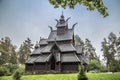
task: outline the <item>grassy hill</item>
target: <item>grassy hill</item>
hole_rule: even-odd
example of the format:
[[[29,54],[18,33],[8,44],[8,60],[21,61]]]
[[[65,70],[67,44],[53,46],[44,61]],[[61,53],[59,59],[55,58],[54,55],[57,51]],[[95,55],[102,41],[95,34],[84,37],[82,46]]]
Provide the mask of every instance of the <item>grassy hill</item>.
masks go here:
[[[26,75],[22,76],[21,80],[77,80],[77,74],[45,74],[41,75]],[[112,74],[105,73],[107,74],[103,73],[87,73],[87,75],[89,79],[90,80],[120,80],[120,73],[113,74],[111,73]],[[13,80],[12,77],[13,76],[2,76],[4,77],[0,77],[0,80]]]

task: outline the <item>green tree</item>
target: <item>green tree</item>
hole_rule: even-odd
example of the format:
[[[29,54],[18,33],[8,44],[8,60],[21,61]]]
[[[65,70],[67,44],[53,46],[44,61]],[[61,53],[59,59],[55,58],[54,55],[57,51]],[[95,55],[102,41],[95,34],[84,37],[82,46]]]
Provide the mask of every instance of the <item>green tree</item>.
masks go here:
[[[97,55],[96,54],[95,49],[92,45],[90,40],[88,39],[86,39],[85,42],[84,46],[84,50],[85,56],[86,56],[88,60],[97,59],[98,59]]]
[[[74,8],[77,4],[86,6],[88,10],[96,10],[105,17],[109,15],[107,11],[107,9],[102,0],[49,0],[49,2],[55,7],[53,8],[57,8],[61,6],[61,7],[65,9],[67,7],[74,9]]]
[[[87,71],[92,71],[99,72],[101,68],[101,64],[99,60],[95,59],[91,60],[89,60],[88,63],[87,67]]]
[[[104,38],[104,41],[102,43],[102,49],[101,49],[103,52],[104,59],[106,60],[106,63],[108,71],[113,71],[111,72],[116,71],[116,67],[120,66],[116,63],[118,63],[118,59],[117,59],[116,55],[118,55],[118,50],[119,42],[116,42],[120,39],[118,38],[117,37],[113,32],[111,32],[108,37],[108,39]]]
[[[101,64],[99,58],[96,53],[95,50],[95,49],[91,43],[92,42],[88,39],[86,39],[84,45],[84,53],[87,58],[88,63],[86,69],[87,71],[91,71],[92,69],[92,71],[97,70],[95,71],[100,71]]]
[[[30,55],[33,44],[32,44],[30,39],[28,37],[27,40],[24,41],[21,45],[19,49],[19,53],[18,51],[19,55],[19,62],[23,64],[24,62],[25,64],[25,62],[28,58],[29,54]]]
[[[85,42],[78,36],[80,35],[75,35],[75,45],[79,45],[83,47],[83,51],[85,56],[86,56],[88,64],[87,65],[86,69],[87,71],[94,70],[100,71],[101,64],[99,58],[100,57],[97,57],[95,50],[95,49],[92,45],[90,40],[86,39]]]
[[[17,54],[15,50],[16,50],[16,46],[12,44],[10,38],[8,37],[4,37],[6,38],[2,38],[0,41],[0,62],[1,66],[3,64],[9,63],[16,64],[17,62]]]

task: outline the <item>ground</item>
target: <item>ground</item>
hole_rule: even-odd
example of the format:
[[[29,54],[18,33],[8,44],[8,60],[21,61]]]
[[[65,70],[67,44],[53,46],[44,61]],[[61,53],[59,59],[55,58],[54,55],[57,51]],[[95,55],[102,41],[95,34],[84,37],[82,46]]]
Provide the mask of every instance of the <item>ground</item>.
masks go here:
[[[77,74],[45,74],[41,75],[28,75],[22,76],[21,80],[77,80]],[[87,75],[89,79],[90,80],[120,80],[120,73],[87,73]],[[4,77],[0,77],[0,80],[13,80],[12,77],[13,76],[2,76]]]

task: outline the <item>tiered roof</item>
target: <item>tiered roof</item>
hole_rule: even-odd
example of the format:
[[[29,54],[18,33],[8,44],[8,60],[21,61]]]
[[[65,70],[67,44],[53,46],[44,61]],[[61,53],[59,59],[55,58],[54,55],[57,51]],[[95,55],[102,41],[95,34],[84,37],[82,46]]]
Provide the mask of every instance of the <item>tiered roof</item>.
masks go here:
[[[62,27],[62,30],[63,28],[65,32],[62,34],[57,34],[58,30],[59,29],[55,30],[54,31],[51,27],[51,31],[49,36],[48,39],[40,39],[40,40],[37,47],[36,47],[32,53],[30,58],[26,61],[26,63],[30,63],[31,64],[41,62],[48,62],[53,55],[57,63],[58,62],[83,62],[81,61],[82,59],[84,63],[83,57],[81,57],[81,59],[76,55],[82,54],[82,47],[80,46],[75,46],[71,41],[73,40],[74,34],[74,30],[73,28],[69,29],[68,28],[68,24],[67,22],[69,18],[65,21],[63,14],[62,15],[61,17],[58,21],[57,19],[57,23],[56,27],[58,28]],[[60,50],[54,54],[50,51],[54,48],[54,46],[58,48]],[[69,40],[71,42],[67,43],[59,43],[57,42],[67,41]],[[51,42],[53,43],[50,43]]]

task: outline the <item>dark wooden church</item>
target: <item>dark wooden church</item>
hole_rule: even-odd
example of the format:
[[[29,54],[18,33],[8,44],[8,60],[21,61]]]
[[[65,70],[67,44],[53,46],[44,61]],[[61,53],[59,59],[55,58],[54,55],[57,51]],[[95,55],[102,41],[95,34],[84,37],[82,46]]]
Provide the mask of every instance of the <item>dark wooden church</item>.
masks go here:
[[[59,20],[55,20],[57,21],[56,28],[58,29],[54,30],[53,31],[52,27],[50,27],[51,31],[48,38],[46,39],[40,39],[39,43],[37,43],[34,50],[27,61],[26,60],[25,66],[26,64],[26,72],[44,73],[63,73],[78,72],[80,63],[81,64],[86,64],[85,56],[83,54],[82,47],[78,45],[79,46],[75,46],[74,35],[74,28],[75,24],[71,27],[73,28],[68,28],[68,22],[69,18],[65,20],[63,14],[62,14]]]

